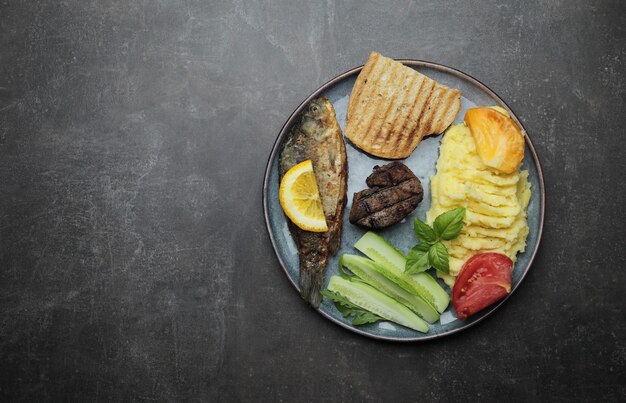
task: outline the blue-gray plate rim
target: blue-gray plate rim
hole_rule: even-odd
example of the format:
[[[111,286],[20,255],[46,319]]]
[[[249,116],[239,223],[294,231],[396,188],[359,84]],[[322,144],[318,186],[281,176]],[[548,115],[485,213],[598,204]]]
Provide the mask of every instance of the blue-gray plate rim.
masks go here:
[[[465,321],[455,320],[454,310],[451,305],[442,316],[449,312],[453,319],[445,324],[459,322],[454,327],[437,329],[444,326],[443,320],[432,325],[429,333],[423,334],[395,325],[385,324],[386,328],[380,328],[376,324],[357,327],[351,325],[347,319],[343,318],[327,300],[316,310],[325,317],[339,325],[353,332],[376,339],[407,342],[430,340],[459,332],[472,326],[489,316],[508,300],[519,286],[531,267],[538,250],[543,230],[545,211],[545,185],[540,161],[529,135],[522,123],[511,109],[499,96],[480,81],[456,69],[433,62],[409,59],[399,59],[404,64],[419,71],[426,70],[429,77],[448,85],[450,80],[457,80],[456,85],[466,85],[482,93],[478,96],[495,102],[509,112],[516,123],[524,130],[526,146],[523,168],[530,170],[529,178],[533,187],[529,215],[530,239],[534,244],[528,244],[523,256],[516,264],[511,292],[503,299]],[[299,105],[283,125],[273,146],[266,167],[263,185],[263,205],[265,222],[272,246],[282,269],[293,286],[299,292],[297,276],[294,274],[297,270],[292,261],[291,268],[283,255],[285,246],[280,244],[278,238],[285,242],[288,235],[278,233],[276,226],[272,221],[272,216],[286,224],[285,215],[277,213],[277,200],[270,200],[270,190],[278,185],[276,165],[281,145],[300,112],[311,100],[322,95],[330,96],[332,102],[333,89],[354,80],[363,67],[362,65],[345,72],[328,81],[316,90]],[[353,148],[347,141],[345,146],[350,149],[349,155],[362,155],[371,162],[387,162],[367,155]],[[340,124],[345,122],[345,110],[339,110],[337,106],[344,107],[344,97],[334,103]],[[461,118],[468,106],[476,105],[472,101],[463,97],[463,106],[459,114]],[[433,143],[428,146],[437,150],[441,135],[424,141]],[[429,177],[422,177],[414,170],[424,185],[424,190],[429,190]],[[425,194],[423,204],[430,204],[430,192]],[[364,179],[369,173],[363,172],[361,180],[362,184],[361,189],[365,187]],[[335,260],[330,260],[327,270],[337,270],[330,265]],[[423,211],[427,206],[420,205],[416,211]],[[346,245],[345,235],[339,255]],[[517,266],[522,259],[525,263],[523,267]],[[350,157],[347,164],[350,172]],[[347,222],[344,217],[344,229]],[[531,207],[534,214],[530,215]],[[348,193],[350,203],[350,188]],[[349,204],[345,209],[349,211]]]

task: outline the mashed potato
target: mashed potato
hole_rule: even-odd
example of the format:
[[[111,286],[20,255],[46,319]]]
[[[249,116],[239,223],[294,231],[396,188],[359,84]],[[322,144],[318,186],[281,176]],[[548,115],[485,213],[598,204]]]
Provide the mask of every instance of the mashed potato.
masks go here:
[[[432,225],[434,220],[439,214],[458,207],[466,207],[465,224],[459,237],[451,241],[445,241],[450,257],[450,276],[441,275],[447,285],[452,286],[464,263],[473,255],[483,252],[495,252],[505,254],[515,262],[517,253],[524,252],[528,230],[526,211],[531,193],[527,171],[504,174],[491,170],[482,162],[477,152],[475,143],[469,130],[465,124],[457,124],[448,129],[442,139],[436,175],[431,178],[431,207],[426,216],[427,222]]]

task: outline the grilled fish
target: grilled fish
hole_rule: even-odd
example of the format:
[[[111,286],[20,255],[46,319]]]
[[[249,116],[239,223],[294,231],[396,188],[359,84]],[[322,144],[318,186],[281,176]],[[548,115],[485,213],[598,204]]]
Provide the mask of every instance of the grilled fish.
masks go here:
[[[312,160],[313,167],[328,228],[328,232],[316,233],[302,230],[288,220],[291,234],[297,246],[299,254],[301,295],[311,306],[318,308],[322,298],[320,291],[324,283],[324,275],[329,256],[335,254],[340,247],[343,221],[343,214],[346,202],[347,180],[347,156],[341,130],[331,103],[325,96],[311,101],[304,109],[291,131],[281,150],[279,165],[280,179],[292,167],[305,160]]]

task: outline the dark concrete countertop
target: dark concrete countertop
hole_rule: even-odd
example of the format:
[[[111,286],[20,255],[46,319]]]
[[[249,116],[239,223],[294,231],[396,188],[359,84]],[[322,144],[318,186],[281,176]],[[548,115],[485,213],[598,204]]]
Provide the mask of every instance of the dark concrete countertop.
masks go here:
[[[441,2],[435,1],[368,4],[361,2],[216,2],[190,0],[154,1],[0,1],[0,400],[47,401],[126,401],[133,400],[272,401],[622,401],[626,399],[626,267],[624,207],[626,203],[626,6],[620,1]],[[344,330],[305,307],[279,268],[264,226],[261,199],[263,171],[276,134],[293,109],[318,86],[343,71],[362,63],[372,49],[392,57],[424,59],[455,67],[483,81],[508,102],[525,124],[541,157],[546,179],[547,211],[542,247],[528,276],[513,298],[491,317],[467,331],[440,340],[416,344],[396,344],[371,340]]]

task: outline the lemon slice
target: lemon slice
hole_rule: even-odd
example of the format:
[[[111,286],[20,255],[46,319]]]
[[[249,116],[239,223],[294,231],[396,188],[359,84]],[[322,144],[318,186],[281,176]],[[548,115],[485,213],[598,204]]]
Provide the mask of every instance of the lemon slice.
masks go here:
[[[282,209],[292,222],[300,228],[307,231],[314,232],[326,232],[328,229],[316,180],[311,160],[307,160],[296,165],[287,171],[281,181],[279,192],[279,199]]]

